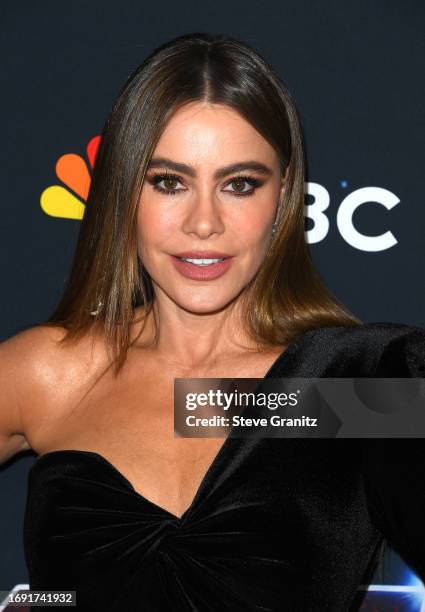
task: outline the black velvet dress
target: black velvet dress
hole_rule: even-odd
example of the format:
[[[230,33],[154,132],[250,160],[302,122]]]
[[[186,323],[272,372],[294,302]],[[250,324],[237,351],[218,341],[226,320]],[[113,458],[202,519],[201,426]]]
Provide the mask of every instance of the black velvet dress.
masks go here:
[[[358,587],[370,583],[385,538],[418,576],[425,582],[425,439],[377,439],[245,438],[228,436],[209,468],[186,512],[179,518],[137,493],[129,482],[107,459],[92,451],[60,450],[41,455],[30,468],[24,527],[24,546],[32,590],[76,590],[77,611],[225,612],[276,611],[289,612],[358,611],[365,592]],[[301,334],[277,359],[265,377],[425,377],[425,330],[419,327],[386,322],[365,324],[351,328],[323,327]]]

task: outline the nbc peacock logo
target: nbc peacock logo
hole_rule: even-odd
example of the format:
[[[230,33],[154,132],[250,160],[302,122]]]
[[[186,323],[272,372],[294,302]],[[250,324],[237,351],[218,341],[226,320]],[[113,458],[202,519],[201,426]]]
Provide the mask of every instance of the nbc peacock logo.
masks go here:
[[[55,168],[56,176],[62,183],[49,186],[42,193],[40,199],[41,208],[47,215],[67,219],[80,220],[83,218],[91,181],[91,172],[93,170],[101,136],[95,136],[88,143],[86,147],[86,153],[87,159],[80,155],[73,153],[68,153],[63,155],[57,160]]]

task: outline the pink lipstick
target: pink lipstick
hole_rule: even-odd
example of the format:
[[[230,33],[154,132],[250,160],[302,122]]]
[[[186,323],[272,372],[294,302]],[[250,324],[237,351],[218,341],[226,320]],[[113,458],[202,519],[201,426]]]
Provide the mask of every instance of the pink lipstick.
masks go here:
[[[185,277],[194,280],[213,280],[220,277],[230,268],[233,257],[225,253],[214,251],[186,251],[170,256],[177,271]]]

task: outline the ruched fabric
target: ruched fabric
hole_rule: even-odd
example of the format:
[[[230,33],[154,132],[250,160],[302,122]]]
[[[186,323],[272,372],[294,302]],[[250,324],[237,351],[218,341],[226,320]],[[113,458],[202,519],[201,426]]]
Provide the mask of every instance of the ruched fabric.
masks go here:
[[[358,611],[365,593],[359,586],[370,583],[385,538],[425,582],[425,439],[370,439],[244,438],[228,436],[207,471],[188,510],[179,518],[142,496],[112,463],[94,451],[54,450],[39,457],[29,470],[24,529],[24,543],[31,590],[75,590],[78,612],[242,612],[259,611],[281,612]],[[371,323],[353,327],[323,327],[301,334],[276,360],[264,378],[295,377],[425,377],[425,329],[396,323]]]

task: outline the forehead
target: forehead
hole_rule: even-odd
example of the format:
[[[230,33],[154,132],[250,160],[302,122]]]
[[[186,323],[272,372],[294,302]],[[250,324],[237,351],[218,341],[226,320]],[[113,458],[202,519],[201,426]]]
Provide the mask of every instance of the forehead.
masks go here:
[[[185,105],[176,111],[169,120],[162,133],[153,154],[172,157],[179,161],[186,161],[199,165],[204,161],[222,163],[238,161],[245,158],[256,156],[263,161],[278,164],[278,157],[274,149],[262,135],[243,117],[235,110],[228,106],[197,101]]]

